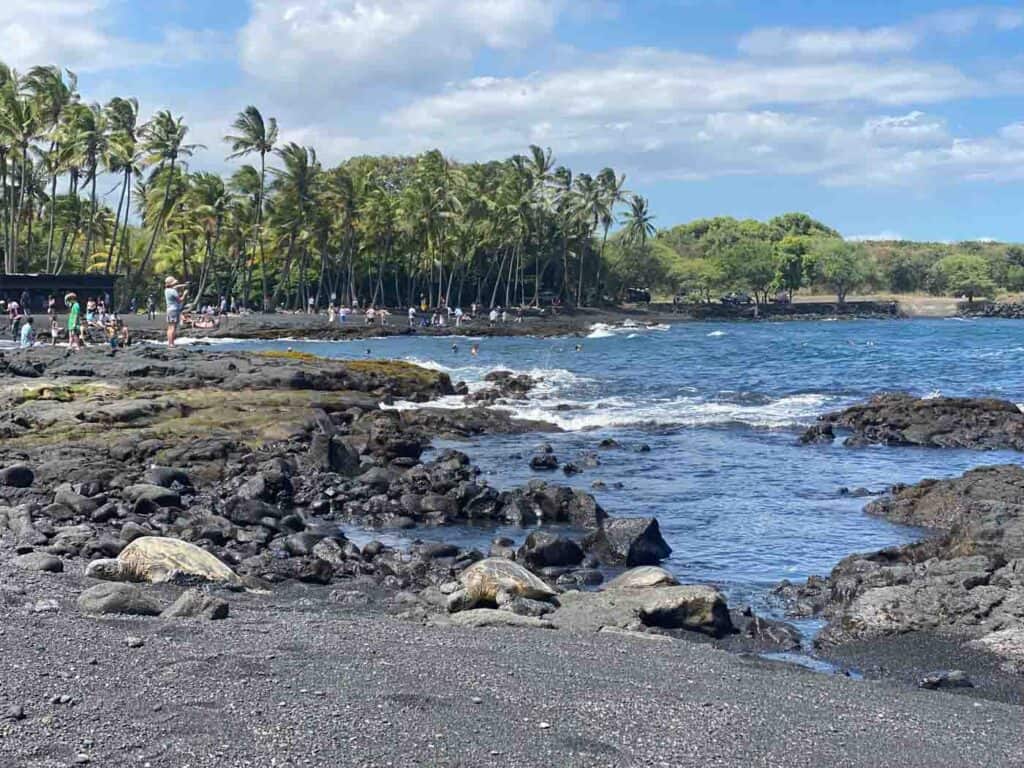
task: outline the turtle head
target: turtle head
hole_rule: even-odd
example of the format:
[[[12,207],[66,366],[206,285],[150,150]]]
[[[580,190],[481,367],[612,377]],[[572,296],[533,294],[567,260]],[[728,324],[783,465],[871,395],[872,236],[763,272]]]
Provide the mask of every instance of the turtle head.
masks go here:
[[[85,573],[86,577],[104,580],[117,581],[122,580],[122,570],[121,563],[116,559],[98,559],[90,562],[86,569]]]

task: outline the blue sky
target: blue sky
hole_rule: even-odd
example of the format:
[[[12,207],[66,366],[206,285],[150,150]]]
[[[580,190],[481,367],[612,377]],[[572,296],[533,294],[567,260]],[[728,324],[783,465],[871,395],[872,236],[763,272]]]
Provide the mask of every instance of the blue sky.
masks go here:
[[[168,107],[192,125],[192,138],[209,146],[192,164],[215,170],[226,169],[221,138],[235,113],[251,102],[280,120],[283,139],[313,145],[326,163],[359,153],[412,153],[433,147],[464,160],[504,157],[533,143],[552,147],[558,161],[582,172],[610,166],[626,173],[630,190],[647,195],[662,227],[711,214],[764,218],[790,210],[807,211],[852,237],[879,236],[942,240],[978,239],[1024,240],[1024,2],[993,2],[983,5],[917,1],[733,0],[144,0],[6,0],[0,4],[0,58],[16,67],[53,62],[76,70],[86,99],[136,94],[145,113]]]

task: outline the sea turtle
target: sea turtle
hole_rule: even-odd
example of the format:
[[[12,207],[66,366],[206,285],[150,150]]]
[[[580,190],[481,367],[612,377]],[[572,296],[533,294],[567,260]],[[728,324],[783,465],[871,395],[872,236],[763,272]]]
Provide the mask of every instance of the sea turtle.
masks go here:
[[[626,571],[614,579],[605,586],[605,590],[630,589],[660,587],[677,585],[679,581],[668,571],[658,566],[639,566]]]
[[[123,549],[116,559],[102,559],[91,561],[86,570],[86,576],[103,580],[159,583],[164,582],[195,579],[223,583],[238,587],[242,587],[242,581],[231,569],[213,555],[195,545],[178,539],[153,536],[146,536],[135,539]]]
[[[557,594],[549,585],[522,566],[506,558],[488,558],[472,564],[460,574],[459,580],[463,588],[449,595],[448,610],[454,612],[470,609],[478,605],[501,606],[516,597],[541,600],[546,600]]]

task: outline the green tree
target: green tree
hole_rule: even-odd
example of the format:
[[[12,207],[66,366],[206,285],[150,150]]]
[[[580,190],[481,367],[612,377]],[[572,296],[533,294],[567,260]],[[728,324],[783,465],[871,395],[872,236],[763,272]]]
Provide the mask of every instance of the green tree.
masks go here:
[[[830,240],[822,243],[815,255],[815,270],[820,279],[834,291],[840,304],[844,304],[849,292],[856,290],[866,283],[870,275],[863,246],[840,240]]]
[[[995,292],[996,288],[991,276],[988,263],[982,256],[972,253],[963,253],[947,256],[938,262],[937,267],[943,278],[945,290],[954,294],[966,296],[969,302],[973,302],[974,296],[992,296]]]
[[[803,285],[805,270],[805,257],[809,250],[809,241],[806,237],[795,235],[787,235],[775,245],[775,280],[779,287],[787,292],[790,301],[792,301],[794,292],[800,289]]]

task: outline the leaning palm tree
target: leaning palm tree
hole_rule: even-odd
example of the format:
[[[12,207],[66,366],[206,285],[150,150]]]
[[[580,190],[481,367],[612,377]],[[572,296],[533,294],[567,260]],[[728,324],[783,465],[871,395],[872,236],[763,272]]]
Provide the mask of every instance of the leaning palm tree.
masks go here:
[[[227,159],[236,159],[256,152],[260,156],[259,183],[259,191],[256,206],[256,221],[257,239],[261,263],[263,298],[263,308],[266,312],[267,283],[266,278],[267,273],[262,230],[262,219],[265,185],[266,168],[265,163],[266,155],[273,151],[278,135],[277,119],[272,117],[265,121],[259,110],[254,106],[250,105],[240,112],[232,126],[237,133],[223,137],[225,141],[231,144],[232,151]]]
[[[119,257],[125,251],[128,228],[128,215],[131,208],[131,190],[133,178],[142,173],[142,155],[138,140],[139,126],[138,122],[139,108],[137,100],[115,97],[109,101],[105,108],[106,117],[110,132],[103,157],[104,165],[107,171],[113,174],[122,176],[119,200],[113,223],[113,232],[104,271],[109,272],[114,253],[118,246],[118,229],[123,210],[125,225]]]
[[[656,229],[653,221],[655,217],[649,213],[648,200],[638,195],[633,195],[630,201],[630,209],[624,216],[622,222],[625,228],[623,237],[627,243],[638,247],[642,250],[646,247],[647,241],[654,236]]]
[[[611,168],[605,168],[598,174],[597,181],[602,196],[600,218],[603,231],[595,280],[596,289],[600,292],[602,266],[604,259],[604,254],[610,227],[614,223],[615,207],[625,201],[627,193],[624,187],[625,181],[625,175],[617,176]]]
[[[185,139],[189,130],[181,117],[175,118],[167,109],[157,113],[146,127],[144,133],[144,150],[146,154],[146,161],[157,165],[150,182],[167,170],[167,178],[162,205],[156,212],[151,224],[152,229],[150,240],[137,273],[140,277],[145,273],[164,222],[169,212],[170,197],[173,186],[170,181],[175,175],[177,160],[190,157],[196,149],[202,146],[197,144],[186,144]]]

